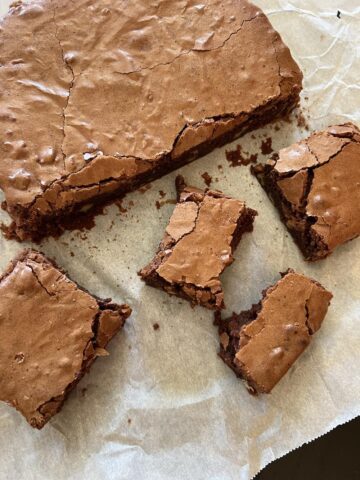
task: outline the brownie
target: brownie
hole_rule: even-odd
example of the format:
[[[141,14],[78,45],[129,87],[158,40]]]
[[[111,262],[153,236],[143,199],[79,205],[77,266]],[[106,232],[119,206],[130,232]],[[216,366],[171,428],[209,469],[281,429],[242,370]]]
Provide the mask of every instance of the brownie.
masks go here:
[[[296,273],[292,270],[288,270],[277,283],[264,291],[262,300],[250,309],[239,314],[234,313],[229,319],[221,319],[220,314],[216,316],[215,323],[219,326],[220,344],[220,356],[227,365],[242,379],[246,382],[249,392],[253,394],[269,393],[284,375],[309,344],[313,335],[321,326],[328,309],[332,294],[323,288],[318,282],[303,275]]]
[[[179,176],[175,179],[178,195],[178,202],[171,217],[162,241],[153,260],[138,273],[147,284],[190,301],[193,305],[197,304],[207,308],[216,310],[224,308],[224,296],[220,276],[224,269],[234,261],[233,254],[244,232],[252,231],[254,218],[257,212],[247,207],[244,202],[229,197],[218,191],[207,189],[203,191],[196,188],[186,186],[183,177]]]
[[[280,151],[278,155],[263,165],[259,165],[253,168],[254,173],[279,211],[282,219],[308,261],[315,261],[327,257],[338,246],[360,235],[360,131],[354,124],[348,123],[343,125],[332,126],[323,131],[315,133],[308,138]]]
[[[287,48],[262,11],[246,0],[210,0],[200,3],[139,0],[135,2],[96,0],[73,2],[66,0],[36,0],[31,2],[15,2],[1,23],[0,92],[7,92],[0,97],[0,186],[6,196],[4,206],[14,221],[6,234],[17,238],[38,240],[44,236],[59,233],[66,223],[64,217],[72,217],[84,208],[129,192],[195,159],[249,131],[288,114],[298,103],[303,77]]]
[[[94,297],[71,281],[56,265],[39,252],[32,250],[25,250],[11,262],[4,274],[0,278],[0,400],[7,402],[21,412],[31,426],[40,429],[61,409],[66,398],[90,367],[97,357],[107,355],[106,345],[122,327],[132,310],[126,305],[120,305]]]

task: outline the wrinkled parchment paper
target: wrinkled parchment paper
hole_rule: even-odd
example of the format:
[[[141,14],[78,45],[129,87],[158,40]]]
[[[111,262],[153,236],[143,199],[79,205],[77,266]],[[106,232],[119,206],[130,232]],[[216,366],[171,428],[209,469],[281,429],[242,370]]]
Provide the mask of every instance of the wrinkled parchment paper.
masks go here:
[[[130,303],[134,312],[125,329],[111,343],[109,357],[99,359],[68,400],[63,410],[40,432],[30,428],[20,414],[5,404],[0,404],[0,479],[75,480],[90,479],[164,480],[203,479],[230,480],[250,479],[268,463],[360,414],[360,286],[360,239],[347,244],[326,260],[314,265],[306,264],[264,193],[245,167],[230,168],[222,148],[180,170],[193,185],[203,186],[202,173],[207,172],[214,178],[213,186],[242,199],[259,211],[253,235],[245,235],[236,254],[236,260],[223,276],[228,312],[243,310],[259,300],[261,290],[279,278],[277,273],[290,267],[315,277],[335,294],[328,316],[312,344],[271,395],[254,399],[217,356],[218,340],[211,313],[201,308],[192,309],[187,303],[144,285],[135,273],[153,256],[174,206],[168,203],[158,210],[155,206],[160,189],[167,193],[165,200],[175,198],[174,173],[154,183],[148,192],[129,195],[122,205],[129,211],[121,214],[116,206],[107,207],[107,214],[96,218],[96,228],[87,233],[69,232],[58,240],[43,241],[40,248],[68,271],[71,277],[95,294]],[[358,0],[256,0],[286,41],[306,75],[302,104],[312,129],[350,120],[360,123],[360,8]],[[270,127],[241,139],[244,150],[257,153],[262,139],[271,135],[274,149],[281,148],[308,134],[294,123],[282,123],[280,132]],[[24,246],[0,238],[0,269]],[[10,0],[0,0],[0,13],[6,12]],[[161,326],[156,332],[153,328],[155,321]]]

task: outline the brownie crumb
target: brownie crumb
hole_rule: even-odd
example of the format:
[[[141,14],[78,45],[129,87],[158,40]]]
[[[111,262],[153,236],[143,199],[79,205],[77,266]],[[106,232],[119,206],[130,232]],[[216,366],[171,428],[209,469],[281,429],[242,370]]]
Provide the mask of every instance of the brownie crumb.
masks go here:
[[[132,421],[131,417],[130,419],[129,417],[127,421],[129,425],[130,425]]]
[[[121,214],[122,213],[127,213],[127,209],[123,206],[123,203],[122,205],[124,199],[120,199],[115,202],[115,203],[118,208]]]
[[[75,255],[73,251],[70,251],[70,256],[72,257],[76,256]]]
[[[163,206],[167,204],[170,204],[175,205],[176,203],[176,199],[167,199],[169,200],[157,201],[156,200],[155,205],[158,210]]]
[[[280,131],[280,127],[277,123],[274,127],[275,131]]]
[[[341,19],[341,12],[339,9],[337,12],[337,18],[340,19]]]
[[[220,172],[223,172],[223,167],[220,163],[217,167]]]
[[[203,179],[205,184],[206,184],[209,188],[212,182],[212,177],[207,173],[209,172],[204,172],[201,176]]]
[[[160,325],[158,323],[154,323],[153,325],[153,329],[156,331],[160,329]]]
[[[261,151],[263,155],[268,155],[272,153],[273,152],[272,145],[272,139],[273,138],[269,137],[262,141],[261,146]]]
[[[152,185],[153,184],[149,183],[147,184],[142,187],[138,189],[140,193],[144,194],[144,193],[150,189],[151,189]]]
[[[307,122],[307,120],[304,115],[303,112],[298,112],[300,113],[296,114],[297,125],[299,128],[303,128],[308,131],[310,130],[310,128]]]
[[[242,166],[247,166],[252,163],[256,163],[258,158],[257,154],[249,154],[249,152],[243,152],[242,149],[241,145],[237,145],[237,146],[236,150],[232,151],[226,151],[226,157],[231,167]]]
[[[160,198],[164,198],[166,196],[166,192],[162,191],[164,190],[159,190],[159,192]]]

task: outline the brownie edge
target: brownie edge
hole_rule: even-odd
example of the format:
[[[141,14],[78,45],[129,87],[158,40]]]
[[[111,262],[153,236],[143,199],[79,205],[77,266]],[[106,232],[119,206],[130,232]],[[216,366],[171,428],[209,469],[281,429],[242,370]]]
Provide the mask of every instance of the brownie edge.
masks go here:
[[[56,264],[37,251],[25,250],[14,259],[0,278],[0,398],[20,411],[32,427],[40,429],[61,409],[67,397],[91,366],[97,357],[107,355],[105,348],[108,343],[122,327],[131,313],[131,309],[127,304],[120,305],[93,296],[69,279]]]
[[[278,282],[264,291],[262,299],[248,311],[244,311],[239,314],[234,313],[230,318],[222,319],[219,313],[215,317],[215,323],[218,327],[220,339],[220,350],[219,355],[223,360],[235,373],[239,377],[245,381],[249,392],[256,395],[262,393],[270,393],[292,365],[308,346],[313,336],[320,328],[329,306],[332,294],[326,290],[316,281],[289,269]]]

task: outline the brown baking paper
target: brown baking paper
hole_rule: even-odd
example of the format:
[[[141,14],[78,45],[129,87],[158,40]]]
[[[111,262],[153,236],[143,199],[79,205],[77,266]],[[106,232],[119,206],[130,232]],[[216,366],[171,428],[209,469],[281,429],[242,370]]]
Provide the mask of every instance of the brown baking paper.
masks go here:
[[[262,289],[279,278],[278,273],[290,267],[316,278],[335,294],[326,320],[310,346],[270,395],[254,398],[217,356],[218,338],[211,312],[198,308],[193,309],[185,302],[144,285],[135,273],[152,258],[173,208],[170,202],[156,209],[155,202],[175,199],[174,173],[154,182],[147,192],[130,194],[123,202],[123,214],[115,204],[96,220],[96,227],[86,233],[68,232],[59,239],[43,241],[39,248],[66,269],[71,277],[95,294],[130,303],[134,311],[125,328],[111,343],[109,357],[99,359],[69,398],[62,411],[41,431],[32,430],[18,412],[4,404],[0,404],[0,475],[2,479],[67,480],[98,479],[117,480],[250,479],[268,463],[360,414],[360,327],[360,239],[339,248],[330,258],[316,264],[305,263],[270,202],[247,167],[230,168],[222,148],[180,170],[187,180],[198,187],[205,186],[201,174],[207,171],[213,180],[212,186],[241,199],[259,211],[254,232],[245,236],[236,253],[236,260],[223,276],[228,312],[246,309],[259,300]],[[338,122],[353,121],[360,123],[360,9],[358,0],[257,0],[291,49],[305,76],[302,105],[312,130]],[[280,132],[271,127],[258,131],[255,140],[250,134],[226,148],[233,149],[239,142],[249,153],[259,153],[262,140],[271,137],[275,151],[308,134],[293,117],[292,123],[282,123]],[[0,237],[0,266],[3,270],[9,260],[24,246]],[[5,14],[10,0],[0,0],[0,13]],[[166,192],[166,197],[160,198],[159,190]],[[0,220],[9,221],[3,211]],[[154,331],[153,323],[161,327]]]

